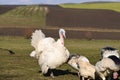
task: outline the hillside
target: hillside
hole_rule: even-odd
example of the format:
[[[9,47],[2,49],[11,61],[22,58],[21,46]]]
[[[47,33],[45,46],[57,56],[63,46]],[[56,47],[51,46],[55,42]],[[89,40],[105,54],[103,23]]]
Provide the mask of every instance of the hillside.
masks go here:
[[[20,5],[10,5],[12,6],[6,5],[0,5],[0,14],[3,14],[8,11],[14,9]]]
[[[0,6],[1,10],[0,15],[0,26],[25,26],[23,27],[28,26],[33,26],[35,27],[40,26],[38,27],[42,26],[45,26],[45,19],[47,11],[47,8],[46,7],[42,7],[38,5],[34,5],[24,6],[26,5],[20,6],[13,6],[9,5],[11,6]]]
[[[47,15],[46,24],[48,26],[66,27],[71,27],[71,28],[75,27],[80,28],[101,28],[105,29],[103,28],[110,29],[120,29],[120,13],[112,10],[96,9],[80,9],[68,8],[54,7],[56,6],[49,8],[49,12],[50,11]]]
[[[89,39],[114,39],[119,40],[120,38],[119,36],[120,32],[120,12],[117,12],[113,10],[100,9],[88,9],[70,8],[64,8],[58,5],[29,5],[9,6],[8,5],[6,6],[1,5],[0,8],[0,35],[4,35],[11,36],[11,35],[16,36],[24,36],[28,38],[35,29],[41,29],[41,28],[45,30],[46,34],[54,37],[59,36],[55,34],[57,33],[50,33],[55,31],[59,28],[64,28],[67,30],[67,34],[69,37],[70,38]]]
[[[108,8],[116,7],[114,5],[118,6],[114,9],[118,9],[119,11],[119,3],[108,3],[100,4],[102,3],[97,3],[97,5],[92,3],[85,3],[83,4],[63,4],[59,6],[60,5],[16,5],[0,5],[0,27],[20,27],[29,28],[33,27],[40,28],[42,27],[43,29],[46,25],[47,28],[56,28],[60,27],[75,28],[96,28],[101,29],[99,28],[106,29],[120,29],[120,13],[113,10],[105,9],[100,8],[100,5],[104,6],[108,6],[106,5],[109,4],[109,6],[113,4],[113,6]],[[83,6],[89,7],[89,5],[93,5],[98,9],[88,9]],[[82,6],[84,9],[78,8]],[[71,6],[72,6],[72,8],[68,7]],[[99,8],[96,7],[98,6]]]
[[[88,3],[76,4],[61,4],[60,6],[64,8],[71,8],[84,9],[99,9],[112,10],[119,12],[120,12],[120,2],[90,2],[92,3]]]

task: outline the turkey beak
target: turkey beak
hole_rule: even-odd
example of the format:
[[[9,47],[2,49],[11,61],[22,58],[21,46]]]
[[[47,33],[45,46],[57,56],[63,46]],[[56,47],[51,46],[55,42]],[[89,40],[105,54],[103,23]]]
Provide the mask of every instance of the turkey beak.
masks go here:
[[[66,38],[65,32],[63,35],[64,38]]]

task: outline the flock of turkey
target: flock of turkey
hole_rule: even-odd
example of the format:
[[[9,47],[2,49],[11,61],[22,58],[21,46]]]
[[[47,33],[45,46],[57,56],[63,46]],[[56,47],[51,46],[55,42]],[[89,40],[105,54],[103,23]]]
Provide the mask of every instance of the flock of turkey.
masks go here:
[[[54,69],[55,69],[64,63],[66,63],[66,62],[75,69],[76,69],[79,77],[83,80],[87,79],[88,80],[92,79],[93,80],[113,80],[117,79],[119,75],[120,65],[119,53],[117,49],[110,47],[106,47],[102,48],[101,53],[101,59],[94,65],[93,66],[87,58],[87,57],[80,55],[71,54],[68,49],[64,46],[64,38],[66,38],[65,31],[64,29],[60,29],[59,32],[59,37],[60,37],[56,42],[54,38],[48,37],[46,37],[42,30],[34,30],[36,31],[32,33],[31,45],[36,49],[30,53],[30,56],[36,58],[38,60],[38,64],[40,65],[42,73],[45,74],[49,72],[47,71],[50,71],[50,75],[53,79],[54,77],[54,72],[53,74]]]

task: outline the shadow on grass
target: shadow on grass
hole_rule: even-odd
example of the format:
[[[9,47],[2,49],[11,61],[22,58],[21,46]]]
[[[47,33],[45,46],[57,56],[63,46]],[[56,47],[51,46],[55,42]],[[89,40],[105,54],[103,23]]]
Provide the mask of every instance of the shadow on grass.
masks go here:
[[[15,54],[15,52],[13,52],[13,51],[8,49],[0,48],[0,50],[7,51],[11,54]]]
[[[78,74],[74,72],[72,72],[69,70],[64,70],[54,69],[56,70],[52,70],[54,75],[55,76],[66,75],[70,74],[73,75],[78,76]],[[48,70],[48,73],[43,76],[50,76],[51,70]],[[41,73],[41,71],[38,72]]]

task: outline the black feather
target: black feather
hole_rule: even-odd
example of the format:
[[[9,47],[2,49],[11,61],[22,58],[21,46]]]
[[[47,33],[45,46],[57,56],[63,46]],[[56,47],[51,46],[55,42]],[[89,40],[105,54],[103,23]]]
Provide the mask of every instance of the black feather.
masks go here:
[[[77,54],[71,54],[68,59],[67,62],[73,57],[78,58],[81,56]]]
[[[114,56],[109,56],[108,58],[112,59],[115,63],[116,65],[120,65],[120,59],[117,57],[113,55]]]
[[[101,52],[101,56],[105,51],[109,50],[110,51],[114,51],[118,49],[111,47],[105,47],[103,48],[102,48]]]
[[[105,47],[102,49],[107,50],[113,51],[118,49],[111,47]]]

